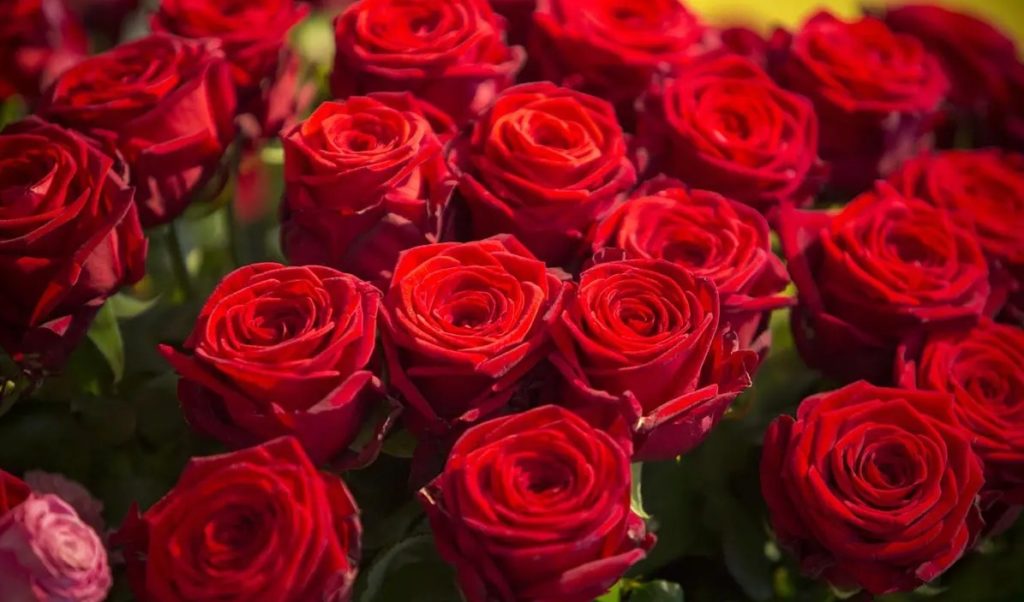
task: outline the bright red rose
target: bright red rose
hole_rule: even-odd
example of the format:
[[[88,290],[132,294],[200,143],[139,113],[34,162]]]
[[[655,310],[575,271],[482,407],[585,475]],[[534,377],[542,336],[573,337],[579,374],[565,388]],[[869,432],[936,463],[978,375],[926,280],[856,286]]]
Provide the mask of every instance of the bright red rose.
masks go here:
[[[1021,402],[1024,397],[1024,329],[998,324],[986,319],[973,328],[938,332],[923,339],[913,340],[901,348],[895,376],[902,386],[951,393],[955,402],[954,408],[964,427],[972,433],[974,448],[985,464],[986,481],[985,490],[999,498],[993,501],[1017,506],[1024,505],[1024,406]]]
[[[391,285],[384,299],[383,340],[391,386],[401,394],[409,412],[407,418],[415,431],[445,435],[452,429],[458,431],[506,407],[525,377],[549,351],[549,328],[560,312],[565,284],[512,237],[495,237],[477,242],[432,244],[406,250],[400,257]]]
[[[285,191],[282,213],[282,247],[292,263],[329,265],[350,272],[385,287],[389,281],[400,251],[436,241],[441,229],[441,215],[454,186],[443,157],[442,142],[450,137],[455,127],[427,104],[403,93],[375,93],[365,97],[352,97],[344,101],[323,103],[308,119],[283,136],[285,159]]]
[[[905,159],[929,144],[928,137],[949,84],[938,61],[912,36],[894,33],[880,20],[868,17],[852,22],[841,21],[827,13],[818,13],[793,35],[776,35],[772,56],[773,73],[783,85],[807,97],[813,102],[820,124],[820,148],[822,157],[832,165],[832,182],[839,187],[859,191],[868,187],[880,174],[885,175]]]
[[[237,88],[239,111],[255,114],[265,135],[273,136],[296,110],[295,76],[287,72],[298,70],[298,59],[293,56],[286,43],[289,30],[307,14],[308,7],[291,0],[161,0],[158,12],[153,16],[151,24],[154,31],[165,32],[192,39],[212,38],[218,40],[231,68],[231,74]]]
[[[555,406],[543,406],[521,414],[494,419],[468,430],[455,444],[442,474],[420,492],[441,556],[456,567],[462,592],[469,602],[502,601],[587,602],[604,593],[629,567],[641,560],[654,543],[642,520],[630,507],[630,469],[628,452],[606,433],[592,428],[570,411]]]
[[[677,78],[655,81],[645,102],[646,108],[639,118],[637,145],[643,149],[647,173],[664,173],[681,179],[689,185],[715,191],[750,205],[765,213],[774,212],[782,204],[806,205],[823,185],[826,173],[818,154],[818,122],[810,101],[777,86],[761,68],[749,60],[735,55],[724,55],[716,58],[703,60],[681,70]]]
[[[717,288],[721,303],[723,324],[728,324],[737,337],[741,348],[766,349],[769,340],[757,341],[766,328],[770,311],[790,305],[790,299],[780,295],[789,282],[785,264],[772,252],[769,227],[764,217],[750,207],[709,191],[687,189],[678,181],[660,178],[646,184],[628,201],[620,206],[597,226],[593,240],[593,251],[609,246],[624,250],[628,257],[663,259],[677,264],[697,276],[709,279]]]
[[[633,103],[645,91],[653,74],[676,70],[717,45],[710,29],[704,25],[678,0],[648,0],[642,3],[631,0],[538,0],[530,46],[531,60],[536,62],[539,78],[581,90],[612,102],[628,125],[632,122]]]
[[[20,479],[0,468],[0,517],[27,499],[31,492],[30,488]]]
[[[41,113],[49,119],[86,133],[102,141],[113,152],[120,152],[128,166],[143,224],[149,226],[171,221],[185,209],[195,193],[218,171],[222,155],[235,136],[235,96],[227,64],[211,42],[186,40],[163,34],[154,34],[84,60],[62,74],[47,93]]]
[[[798,290],[799,304],[792,312],[793,332],[799,350],[807,364],[843,381],[865,378],[882,383],[889,382],[896,345],[907,336],[957,324],[973,324],[983,312],[990,294],[987,263],[973,234],[962,228],[949,213],[915,198],[903,196],[882,182],[875,191],[864,193],[838,213],[784,210],[781,216],[780,235],[790,274]]]
[[[471,120],[492,103],[495,95],[512,84],[525,59],[525,54],[520,47],[509,48],[504,41],[505,22],[492,11],[486,0],[430,0],[415,2],[404,0],[358,0],[336,19],[336,55],[331,80],[331,92],[338,98],[382,91],[408,91],[442,109],[460,124]]]
[[[809,397],[801,403],[795,420],[787,415],[775,420],[766,433],[761,464],[761,487],[777,539],[797,555],[804,570],[813,576],[822,576],[840,588],[863,588],[876,595],[898,591],[909,591],[935,579],[957,561],[974,540],[982,524],[976,503],[983,480],[981,462],[971,449],[970,434],[959,425],[948,394],[876,387],[860,381],[841,389]]]
[[[558,399],[601,427],[613,429],[620,414],[633,432],[636,460],[668,460],[689,451],[706,437],[736,396],[749,385],[757,354],[738,348],[735,335],[720,326],[719,294],[710,279],[699,277],[671,262],[654,259],[633,259],[598,263],[584,271],[552,334],[557,349],[550,359],[565,380]]]
[[[459,179],[459,195],[468,208],[471,239],[502,233],[512,233],[540,258],[550,264],[565,266],[575,263],[585,251],[586,236],[596,219],[627,194],[636,182],[635,171],[627,156],[627,144],[612,107],[604,100],[546,82],[518,85],[501,94],[491,109],[475,124],[469,137],[457,139],[448,160]]]
[[[347,602],[359,566],[361,526],[356,505],[341,478],[317,471],[295,439],[282,437],[260,446],[222,455],[191,459],[172,491],[141,515],[134,509],[112,541],[124,549],[131,584],[137,598],[147,602],[257,601],[304,602],[316,600]]]
[[[28,371],[56,369],[85,334],[97,311],[122,285],[135,283],[144,275],[147,246],[133,200],[133,191],[114,167],[114,162],[77,134],[33,117],[7,127],[0,135],[0,277],[4,292],[0,296],[0,346]]]
[[[162,345],[161,351],[182,377],[178,391],[184,412],[193,426],[231,446],[242,447],[288,434],[296,436],[311,457],[318,462],[335,459],[356,461],[344,456],[373,410],[384,398],[379,382],[366,368],[374,351],[380,294],[372,285],[344,273],[323,266],[287,267],[269,262],[244,266],[225,277],[207,300],[181,353]],[[370,446],[361,460],[370,459],[375,449]],[[383,440],[380,432],[375,441]]]
[[[0,3],[0,63],[4,66],[0,76],[0,103],[11,96],[19,94],[32,101],[37,99],[48,83],[63,70],[87,54],[87,38],[81,25],[69,12],[63,0],[8,0]]]

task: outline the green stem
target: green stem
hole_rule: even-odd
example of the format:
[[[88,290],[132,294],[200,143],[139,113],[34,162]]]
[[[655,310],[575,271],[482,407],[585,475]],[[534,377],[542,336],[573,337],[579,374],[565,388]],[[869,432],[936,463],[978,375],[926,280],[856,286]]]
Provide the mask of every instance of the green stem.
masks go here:
[[[167,233],[167,239],[170,262],[179,288],[186,299],[191,299],[194,294],[192,283],[188,270],[183,249],[178,232],[178,225],[175,220],[168,225]]]
[[[243,263],[241,260],[241,235],[235,213],[233,199],[229,199],[226,204],[224,213],[226,222],[227,240],[229,255],[232,263],[235,268],[242,267]]]

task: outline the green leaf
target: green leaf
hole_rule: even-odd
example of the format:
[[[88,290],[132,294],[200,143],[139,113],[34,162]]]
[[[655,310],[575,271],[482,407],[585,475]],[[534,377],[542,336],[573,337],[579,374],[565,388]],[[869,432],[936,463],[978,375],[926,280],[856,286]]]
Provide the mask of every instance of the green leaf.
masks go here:
[[[156,305],[162,299],[159,295],[150,299],[140,299],[124,292],[120,292],[109,299],[107,303],[111,308],[115,316],[120,319],[130,319],[138,316],[146,312]]]
[[[382,449],[383,453],[398,458],[412,458],[417,442],[414,436],[406,429],[401,429],[393,432],[384,442]]]
[[[623,580],[618,580],[607,593],[595,599],[595,602],[620,602],[622,598]]]
[[[717,501],[723,526],[722,543],[722,551],[727,569],[749,598],[759,601],[771,599],[773,594],[773,577],[771,563],[766,553],[767,534],[760,524],[756,521],[749,508],[745,508],[730,497],[722,495]]]
[[[113,374],[115,383],[120,382],[124,375],[125,363],[124,344],[118,324],[113,305],[106,303],[99,311],[88,333],[88,337],[104,357]]]
[[[631,507],[634,513],[646,521],[652,517],[644,510],[642,495],[642,477],[643,463],[636,462],[631,464]]]
[[[461,599],[454,582],[452,569],[437,556],[432,534],[426,533],[405,540],[381,553],[367,571],[361,594],[355,598],[363,602],[386,602],[394,600],[415,600],[419,602],[448,602]]]
[[[684,594],[680,585],[675,583],[663,580],[656,580],[639,585],[630,589],[630,593],[628,598],[629,602],[684,602]]]

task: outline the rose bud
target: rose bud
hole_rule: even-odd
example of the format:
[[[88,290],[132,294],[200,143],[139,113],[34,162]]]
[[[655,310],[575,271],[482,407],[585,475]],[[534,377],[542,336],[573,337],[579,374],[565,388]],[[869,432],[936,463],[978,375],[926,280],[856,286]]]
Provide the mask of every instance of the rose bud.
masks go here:
[[[818,122],[811,104],[804,98],[780,88],[753,62],[735,55],[724,55],[698,62],[682,70],[675,79],[660,80],[652,84],[639,125],[637,144],[644,151],[647,173],[664,173],[681,179],[691,186],[712,190],[752,206],[764,213],[774,213],[781,204],[807,205],[824,183],[825,169],[818,155]]]
[[[443,435],[458,431],[504,408],[518,390],[522,379],[549,351],[549,331],[560,310],[566,285],[513,237],[503,236],[470,243],[441,243],[409,249],[401,254],[391,285],[384,298],[383,339],[390,384],[405,400],[408,424],[415,432]]]
[[[768,351],[767,323],[771,311],[789,306],[792,301],[781,294],[789,283],[786,267],[772,251],[769,227],[764,217],[750,207],[709,191],[686,189],[681,182],[660,177],[642,186],[629,201],[620,206],[597,226],[593,240],[593,251],[609,246],[624,250],[627,257],[668,260],[689,271],[694,275],[710,280],[717,288],[721,304],[721,321],[736,334],[740,348]]]
[[[771,525],[779,542],[796,554],[805,573],[822,577],[843,590],[862,588],[875,595],[912,590],[937,578],[961,557],[974,540],[981,523],[976,503],[983,480],[981,463],[971,449],[970,434],[959,425],[948,394],[876,387],[861,381],[838,390],[809,397],[800,404],[795,420],[788,416],[777,417],[766,433],[760,469],[762,492],[768,507]]]
[[[869,17],[846,23],[823,11],[811,18],[793,36],[781,32],[773,38],[770,62],[773,73],[781,84],[807,97],[812,101],[820,123],[820,149],[822,157],[832,165],[831,183],[837,187],[858,192],[868,188],[879,175],[885,175],[901,162],[930,143],[929,136],[941,103],[950,87],[937,60],[913,37],[892,32],[881,20]]]
[[[984,311],[990,292],[987,263],[973,234],[962,228],[950,214],[919,199],[903,196],[883,182],[875,190],[862,194],[838,213],[783,210],[779,231],[790,274],[797,289],[799,302],[791,317],[796,345],[808,365],[842,381],[865,378],[882,383],[890,380],[896,347],[901,340],[914,334],[958,324],[972,324]]]
[[[634,102],[645,91],[653,74],[676,70],[717,45],[710,29],[704,25],[678,0],[650,0],[643,2],[627,0],[538,0],[534,18],[533,36],[530,41],[531,59],[535,61],[541,79],[572,87],[607,100],[615,106],[628,128],[633,122]]]
[[[113,540],[124,549],[130,583],[137,599],[152,601],[251,601],[306,602],[316,600],[348,602],[359,565],[361,527],[355,502],[340,477],[316,469],[295,439],[286,436],[256,447],[221,455],[191,459],[171,492],[142,514],[133,510]]]
[[[97,533],[80,519],[72,507],[54,495],[37,495],[33,494],[0,518],[0,580],[5,600],[49,602],[53,601],[98,602],[105,600],[112,584],[112,577],[105,548]]]
[[[0,346],[28,372],[57,370],[84,335],[98,310],[123,285],[136,283],[144,275],[147,246],[133,200],[133,192],[109,159],[78,134],[33,117],[7,127],[0,135],[0,236],[0,282],[4,292],[0,297]]]
[[[592,427],[568,410],[548,405],[520,414],[490,420],[467,431],[455,444],[442,474],[420,492],[441,557],[455,566],[462,592],[468,602],[546,600],[565,602],[587,602],[604,593],[654,545],[654,537],[646,532],[643,519],[631,510],[629,453],[607,434]]]
[[[2,518],[12,509],[25,501],[32,492],[30,488],[20,479],[0,468],[0,518]]]
[[[295,264],[322,264],[345,270],[386,288],[401,250],[438,241],[441,214],[454,186],[443,157],[443,142],[452,136],[455,126],[434,108],[406,93],[376,93],[339,102],[326,102],[283,137],[285,160],[285,191],[282,212],[282,246],[289,259]]]
[[[112,153],[119,152],[128,165],[143,225],[152,226],[171,221],[184,211],[196,192],[218,171],[222,155],[235,136],[235,97],[227,64],[212,42],[186,40],[163,34],[154,34],[84,60],[62,74],[47,93],[41,113],[47,118],[86,133],[102,142]]]
[[[710,278],[698,277],[676,264],[657,259],[635,259],[602,262],[584,271],[552,333],[557,349],[550,359],[565,380],[558,398],[596,425],[613,430],[617,418],[621,415],[632,428],[636,460],[660,460],[673,458],[692,449],[706,437],[736,396],[749,386],[757,355],[747,350],[738,350],[735,335],[720,327],[720,309],[718,293]]]
[[[501,94],[493,106],[474,126],[470,135],[456,140],[448,160],[459,179],[458,192],[468,209],[470,237],[474,239],[500,233],[512,233],[538,257],[552,265],[569,266],[579,259],[585,248],[585,236],[598,218],[631,189],[636,181],[635,171],[627,155],[627,144],[612,107],[606,101],[546,82],[518,85]]]
[[[992,516],[992,525],[999,526],[998,514],[1007,508],[1024,506],[1024,406],[1020,403],[1024,396],[1024,330],[985,319],[973,328],[938,332],[923,338],[917,337],[900,348],[895,378],[902,386],[952,394],[954,409],[965,429],[971,433],[974,449],[985,465],[985,486],[982,493],[983,506]],[[1009,518],[1016,517],[1011,510]]]
[[[340,98],[380,91],[408,91],[445,111],[459,124],[468,122],[490,105],[495,95],[512,84],[525,59],[525,54],[520,47],[509,48],[504,41],[504,21],[492,12],[487,0],[427,0],[411,3],[400,0],[359,0],[347,8],[335,22],[336,54],[330,82],[333,95]]]
[[[163,345],[160,351],[182,377],[177,391],[185,414],[192,426],[232,447],[243,447],[288,434],[296,436],[314,461],[342,460],[349,464],[348,450],[373,410],[385,399],[378,381],[366,368],[374,351],[380,294],[373,286],[350,275],[323,266],[287,267],[272,263],[258,263],[239,268],[224,278],[205,304],[181,353]],[[384,435],[378,432],[377,443]]]
[[[50,81],[63,70],[87,54],[88,41],[80,23],[69,12],[63,0],[11,0],[0,3],[0,63],[4,66],[0,74],[0,103],[15,95],[20,95],[33,102],[37,99]]]
[[[291,28],[307,14],[309,8],[292,0],[248,0],[242,3],[235,0],[161,0],[158,11],[151,20],[152,31],[165,32],[192,39],[217,39],[231,68],[231,75],[237,90],[238,112],[255,115],[264,136],[275,136],[284,123],[296,110],[295,77],[300,64],[287,45],[287,37]]]

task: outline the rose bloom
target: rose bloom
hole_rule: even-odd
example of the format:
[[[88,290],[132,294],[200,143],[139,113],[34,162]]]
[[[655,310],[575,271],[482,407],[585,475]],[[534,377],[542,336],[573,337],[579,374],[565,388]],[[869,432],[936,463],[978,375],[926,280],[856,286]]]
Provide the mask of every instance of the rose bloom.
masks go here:
[[[100,534],[104,533],[103,502],[94,497],[83,485],[60,474],[46,472],[38,470],[31,470],[24,474],[25,481],[32,491],[39,495],[46,494],[53,494],[68,504],[83,522]]]
[[[102,142],[111,153],[119,152],[129,167],[143,224],[151,226],[171,221],[184,211],[193,196],[218,170],[223,153],[234,137],[235,96],[227,63],[213,42],[185,40],[164,34],[154,34],[84,60],[62,74],[47,93],[41,112],[46,118],[86,133]]]
[[[206,302],[181,353],[163,345],[161,351],[182,377],[177,391],[187,418],[197,429],[233,447],[242,447],[287,434],[295,435],[315,462],[342,458],[373,410],[384,399],[378,380],[366,369],[374,350],[380,294],[371,284],[324,266],[287,267],[272,263],[259,263],[241,267],[224,278]]]
[[[441,557],[455,566],[462,591],[468,602],[503,601],[588,602],[608,590],[629,568],[643,558],[655,541],[646,531],[643,520],[631,510],[629,453],[607,434],[594,428],[566,409],[548,405],[516,415],[493,419],[469,430],[455,443],[442,474],[420,492]]]
[[[764,217],[751,207],[706,190],[688,190],[681,182],[659,177],[643,185],[630,200],[620,206],[600,223],[595,231],[592,244],[594,252],[606,247],[622,249],[628,257],[662,259],[673,262],[697,276],[709,279],[717,287],[722,309],[722,321],[737,335],[740,347],[766,351],[769,340],[765,334],[770,311],[790,305],[790,298],[780,295],[789,283],[785,265],[772,251],[769,227]]]
[[[292,263],[330,265],[386,287],[400,252],[415,246],[436,242],[441,228],[441,214],[454,186],[443,157],[443,142],[451,138],[454,127],[441,112],[407,93],[374,93],[364,97],[352,97],[342,102],[325,102],[306,120],[283,136],[285,159],[285,191],[282,212],[282,247]]]
[[[584,271],[552,333],[557,351],[550,357],[565,381],[558,398],[599,426],[614,429],[617,416],[623,416],[633,433],[636,460],[668,460],[689,451],[705,438],[736,396],[749,385],[757,354],[738,348],[735,334],[720,328],[721,311],[717,289],[711,280],[695,275],[680,266],[658,258],[605,261],[599,257],[597,264]]]
[[[549,348],[549,330],[560,309],[566,285],[513,237],[500,236],[469,243],[440,243],[411,249],[401,254],[391,285],[384,298],[383,340],[390,383],[406,402],[408,423],[416,432],[444,435],[452,430],[456,432],[506,407],[528,373],[544,358]]]
[[[32,117],[4,129],[0,136],[0,260],[0,282],[6,283],[0,299],[0,345],[22,368],[30,371],[58,369],[86,332],[101,305],[123,285],[137,282],[144,274],[147,247],[133,200],[133,192],[109,158],[98,151],[80,135]]]
[[[31,489],[20,479],[0,468],[0,519],[12,509],[25,501],[31,493]]]
[[[779,231],[790,274],[797,288],[799,301],[791,316],[796,345],[807,364],[843,381],[864,378],[883,383],[889,381],[896,345],[907,336],[958,324],[973,324],[984,311],[990,292],[988,268],[982,250],[972,233],[960,226],[951,214],[916,198],[903,196],[883,182],[875,191],[864,193],[839,212],[783,210]]]
[[[975,327],[934,333],[928,337],[913,339],[901,347],[895,376],[904,387],[952,393],[955,410],[965,429],[971,432],[974,448],[985,464],[987,502],[1016,506],[1024,505],[1024,406],[1020,403],[1024,396],[1024,330],[985,319]]]
[[[343,481],[335,475],[317,471],[294,438],[280,438],[262,445],[227,454],[192,459],[171,491],[143,514],[131,513],[113,540],[124,548],[129,580],[137,598],[153,602],[254,601],[305,602],[313,600],[348,601],[358,568],[361,528],[357,508]]]
[[[702,60],[680,71],[677,78],[655,81],[645,102],[646,108],[641,115],[637,144],[644,150],[648,173],[664,173],[679,178],[692,186],[715,191],[750,205],[765,213],[774,213],[781,204],[804,205],[809,204],[824,182],[826,171],[818,155],[818,121],[810,101],[777,86],[761,68],[747,59],[732,54]]]
[[[69,11],[62,0],[11,0],[0,3],[0,64],[5,65],[0,75],[0,103],[15,95],[21,95],[30,101],[35,101],[51,80],[63,70],[87,54],[88,41],[81,25]]]
[[[33,495],[0,518],[0,580],[6,600],[99,602],[104,601],[113,583],[105,548],[97,533],[80,519],[72,507],[54,495]]]
[[[838,390],[809,397],[801,403],[795,420],[788,416],[777,417],[766,433],[761,464],[761,489],[768,506],[771,525],[780,543],[796,554],[804,571],[815,577],[821,576],[840,588],[863,588],[875,595],[899,591],[910,591],[935,579],[957,561],[974,540],[981,525],[976,499],[983,482],[981,462],[971,449],[971,437],[957,419],[948,394],[876,387],[859,381]]]
[[[414,2],[403,0],[359,0],[347,8],[335,21],[336,54],[331,80],[331,91],[337,99],[381,91],[408,91],[445,111],[460,125],[472,119],[493,102],[495,95],[513,83],[525,59],[525,53],[518,47],[509,48],[504,41],[504,21],[494,14],[486,0],[429,0]]]
[[[291,28],[307,14],[309,8],[293,0],[249,0],[242,2],[235,0],[161,0],[159,8],[151,22],[153,31],[166,32],[190,39],[212,38],[218,40],[231,68],[232,79],[237,87],[239,112],[253,113],[261,124],[263,135],[273,136],[296,110],[295,86],[299,61],[287,47],[287,37]]]
[[[866,188],[880,175],[885,175],[901,162],[928,144],[930,132],[949,85],[938,61],[913,37],[892,32],[881,20],[869,17],[846,23],[825,12],[812,16],[794,35],[779,34],[773,39],[772,70],[780,84],[807,97],[812,101],[820,123],[820,149],[822,157],[832,165],[832,183],[838,187],[858,192]]]
[[[649,0],[642,2],[631,0],[539,0],[533,16],[534,26],[530,43],[531,59],[536,61],[539,78],[579,89],[614,103],[627,126],[633,122],[633,103],[646,89],[653,75],[678,69],[717,45],[714,34],[678,0]]]
[[[627,144],[612,107],[604,100],[546,82],[515,86],[503,93],[487,113],[475,123],[469,136],[456,140],[448,160],[459,181],[459,196],[468,209],[470,239],[511,232],[538,257],[552,265],[566,266],[575,263],[585,251],[586,235],[597,219],[632,188],[636,181],[635,171],[627,156]]]

